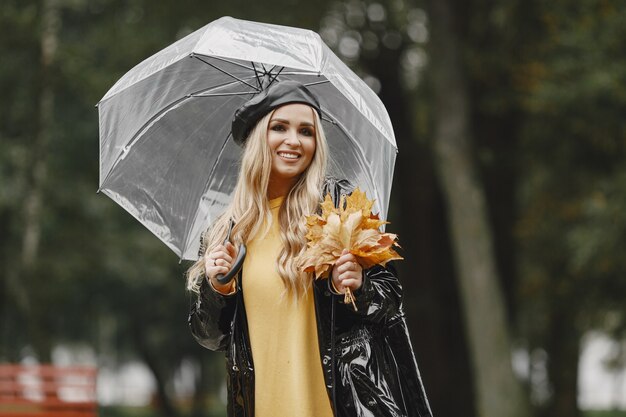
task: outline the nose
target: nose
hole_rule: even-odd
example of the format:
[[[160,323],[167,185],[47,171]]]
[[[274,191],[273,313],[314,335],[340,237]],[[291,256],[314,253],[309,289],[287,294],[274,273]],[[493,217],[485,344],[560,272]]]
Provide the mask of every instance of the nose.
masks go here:
[[[298,133],[296,129],[288,129],[286,132],[284,142],[285,143],[291,146],[299,146],[300,144],[300,140],[298,136]]]

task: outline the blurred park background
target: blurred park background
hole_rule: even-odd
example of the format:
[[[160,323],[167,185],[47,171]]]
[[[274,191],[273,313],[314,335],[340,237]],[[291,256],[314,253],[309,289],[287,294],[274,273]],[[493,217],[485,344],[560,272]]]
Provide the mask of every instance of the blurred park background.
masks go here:
[[[87,364],[97,366],[100,416],[224,416],[224,355],[203,350],[190,336],[186,320],[191,298],[184,289],[185,264],[111,200],[98,193],[98,114],[94,106],[119,77],[145,58],[222,15],[312,29],[379,94],[390,113],[399,149],[387,231],[398,232],[405,260],[398,263],[411,335],[435,417],[587,417],[626,416],[626,3],[603,0],[439,0],[339,1],[265,0],[261,1],[117,0],[1,0],[0,9],[0,363]]]

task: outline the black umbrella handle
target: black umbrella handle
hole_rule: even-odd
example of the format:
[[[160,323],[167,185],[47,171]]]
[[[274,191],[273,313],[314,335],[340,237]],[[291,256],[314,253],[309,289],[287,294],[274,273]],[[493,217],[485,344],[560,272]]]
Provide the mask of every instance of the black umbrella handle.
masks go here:
[[[245,244],[240,244],[237,257],[229,272],[225,275],[219,274],[215,277],[219,284],[224,285],[230,282],[233,278],[240,270],[244,262],[247,250]],[[231,219],[229,227],[226,238],[224,241],[225,246],[230,240],[232,230],[235,222]]]

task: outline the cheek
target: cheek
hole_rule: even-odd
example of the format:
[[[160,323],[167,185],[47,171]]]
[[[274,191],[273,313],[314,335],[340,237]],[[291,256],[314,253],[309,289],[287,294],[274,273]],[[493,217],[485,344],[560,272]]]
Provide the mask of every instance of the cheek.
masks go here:
[[[314,142],[307,144],[306,150],[308,157],[309,161],[312,161],[315,155],[316,147],[316,143]]]
[[[278,146],[279,142],[277,138],[276,139],[276,135],[273,131],[269,131],[267,135],[267,144],[270,150],[272,150],[272,151]]]

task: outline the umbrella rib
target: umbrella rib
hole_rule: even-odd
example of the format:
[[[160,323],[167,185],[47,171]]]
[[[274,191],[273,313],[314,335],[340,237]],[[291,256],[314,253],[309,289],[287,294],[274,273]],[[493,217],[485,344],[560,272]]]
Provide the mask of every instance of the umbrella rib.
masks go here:
[[[259,89],[251,84],[220,68],[209,62],[208,62],[201,58],[196,55],[194,55],[194,59],[195,58],[228,76],[229,76],[240,82],[249,86],[257,91],[259,91]]]
[[[269,85],[272,85],[274,82],[284,69],[286,67],[281,67],[273,78],[270,79]],[[274,65],[270,71],[271,74],[271,72],[275,67]]]
[[[322,75],[318,72],[304,71],[286,71],[281,74],[286,75],[303,75],[316,76],[320,77]]]
[[[221,93],[216,93],[206,94],[198,93],[190,94],[191,97],[199,98],[208,97],[230,96],[231,96],[256,94],[256,91],[248,91],[247,92],[243,92]]]
[[[262,83],[259,77],[259,73],[254,62],[252,61],[251,61],[257,82],[259,88],[262,88]]]
[[[307,83],[305,85],[306,87],[325,83],[329,83],[331,81],[327,79],[325,80],[315,82]]]
[[[221,94],[209,95],[198,95],[205,91],[216,88],[216,86],[211,86],[211,87],[199,90],[195,92],[187,94],[187,95],[176,100],[164,107],[141,126],[131,138],[125,146],[123,151],[117,157],[111,166],[106,176],[102,182],[99,191],[104,185],[118,163],[144,132],[147,129],[160,117],[165,113],[177,105],[186,100],[192,98],[196,98],[216,96]],[[242,93],[222,94],[225,95],[243,95],[252,94],[256,92],[240,92]],[[230,83],[226,83],[218,87],[223,87]]]
[[[245,69],[250,70],[254,69],[252,68],[251,68],[235,61],[232,61],[221,57],[215,56],[210,56],[199,54],[200,55],[210,57],[210,58],[218,60],[229,63],[233,65],[238,66]]]

